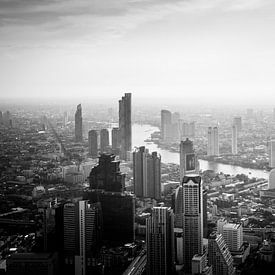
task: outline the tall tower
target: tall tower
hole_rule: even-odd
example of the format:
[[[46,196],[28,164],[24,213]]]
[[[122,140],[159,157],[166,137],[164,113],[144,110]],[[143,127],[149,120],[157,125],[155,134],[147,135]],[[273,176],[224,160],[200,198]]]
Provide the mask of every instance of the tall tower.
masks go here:
[[[160,199],[161,193],[161,157],[155,151],[151,154],[147,151],[143,145],[133,153],[133,165],[134,187],[134,192],[136,196],[141,197],[148,197],[156,199]]]
[[[275,189],[275,169],[272,169],[270,172],[269,176],[268,189],[270,190]]]
[[[183,193],[183,246],[184,264],[186,272],[190,272],[192,265],[192,259],[194,255],[203,253],[203,207],[202,184],[202,180],[200,176],[196,175],[191,175],[189,176],[184,176],[182,183]]]
[[[85,275],[90,273],[92,267],[90,264],[94,256],[97,252],[101,244],[101,209],[100,204],[94,204],[90,205],[87,201],[80,201],[76,203],[65,203],[63,210],[63,222],[64,226],[63,233],[64,260],[66,273],[69,274]]]
[[[224,226],[223,224],[222,233],[223,237],[230,251],[238,251],[242,245],[243,243],[243,229],[241,224],[227,223]]]
[[[208,127],[208,137],[207,154],[209,156],[219,156],[219,138],[218,127]]]
[[[233,120],[233,125],[237,126],[237,129],[239,133],[242,129],[242,117],[238,116],[239,117],[234,117]]]
[[[102,129],[100,132],[100,149],[101,153],[107,153],[107,152],[109,148],[109,133],[108,129]]]
[[[170,111],[166,110],[161,110],[161,136],[162,140],[166,140],[167,138],[167,131],[172,122],[172,115]]]
[[[96,130],[90,130],[88,134],[88,138],[89,154],[94,158],[96,158],[98,155],[98,135]]]
[[[238,153],[238,129],[236,125],[233,125],[232,128],[232,153],[233,155],[237,155]]]
[[[232,255],[231,255],[224,239],[221,234],[218,234],[215,232],[210,235],[210,236],[208,240],[208,259],[209,265],[212,265],[213,271],[213,275],[233,275],[234,273],[233,260]]]
[[[181,141],[180,146],[180,182],[182,182],[183,177],[187,174],[198,173],[199,171],[199,167],[197,159],[195,152],[193,148],[193,142],[187,138],[185,141]]]
[[[78,103],[77,108],[75,115],[75,141],[77,142],[81,142],[83,140],[83,136],[82,121],[82,108],[80,103],[79,105]]]
[[[146,221],[146,237],[147,259],[147,274],[150,275],[158,274],[161,275],[166,275],[173,274],[174,264],[174,225],[173,212],[171,208],[165,207],[154,207],[152,210],[152,215]]]
[[[131,151],[132,149],[132,132],[131,111],[131,93],[125,93],[125,94],[119,102],[119,120],[120,140],[120,151],[121,149],[120,155],[121,159],[126,160],[127,158],[127,152]]]
[[[269,165],[271,168],[275,168],[275,140],[271,139],[269,142],[268,146],[269,152]]]
[[[113,150],[117,150],[119,147],[119,128],[115,127],[116,128],[112,128],[112,148]]]

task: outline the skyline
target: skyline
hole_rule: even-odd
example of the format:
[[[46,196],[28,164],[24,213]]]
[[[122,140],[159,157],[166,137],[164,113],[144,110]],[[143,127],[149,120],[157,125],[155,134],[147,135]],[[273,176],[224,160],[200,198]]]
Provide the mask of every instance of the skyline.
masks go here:
[[[36,98],[53,100],[61,98],[86,98],[95,99],[118,98],[122,92],[132,92],[135,99],[154,98],[164,101],[169,97],[174,101],[180,100],[190,102],[203,99],[204,103],[235,104],[268,104],[275,99],[274,63],[275,57],[274,50],[275,42],[273,13],[275,9],[275,2],[257,0],[219,1],[215,0],[205,1],[200,0],[186,1],[163,1],[123,0],[119,1],[97,0],[91,2],[86,0],[78,1],[34,1],[0,0],[0,38],[0,97],[12,99],[21,98],[27,99]]]

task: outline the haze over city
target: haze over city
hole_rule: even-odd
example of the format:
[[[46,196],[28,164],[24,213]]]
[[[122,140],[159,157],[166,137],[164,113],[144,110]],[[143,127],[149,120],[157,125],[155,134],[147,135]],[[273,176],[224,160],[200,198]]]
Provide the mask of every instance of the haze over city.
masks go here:
[[[270,0],[193,0],[189,1],[169,0],[132,1],[128,0],[112,1],[108,0],[54,1],[36,1],[0,0],[0,98],[46,98],[51,99],[74,98],[119,98],[121,91],[131,91],[135,98],[161,98],[173,101],[191,102],[199,99],[206,103],[233,104],[268,104],[275,99],[274,87],[275,61],[274,49],[275,45],[274,17],[275,3]]]

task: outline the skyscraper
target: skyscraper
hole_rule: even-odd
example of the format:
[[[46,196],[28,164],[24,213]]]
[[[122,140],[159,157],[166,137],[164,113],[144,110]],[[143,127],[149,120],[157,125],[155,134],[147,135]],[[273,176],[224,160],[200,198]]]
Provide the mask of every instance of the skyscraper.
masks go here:
[[[132,149],[132,133],[131,112],[131,93],[125,93],[125,94],[119,102],[119,121],[120,141],[120,155],[121,159],[126,160],[127,158],[127,152],[131,151]]]
[[[133,153],[133,166],[134,188],[134,192],[136,196],[141,197],[148,197],[156,199],[160,199],[161,193],[161,157],[155,151],[151,154],[147,151],[143,145]]]
[[[185,141],[181,141],[180,146],[180,181],[181,183],[184,176],[184,175],[192,173],[198,173],[199,171],[199,167],[197,159],[195,152],[193,148],[193,142],[187,138]]]
[[[83,136],[82,121],[82,108],[80,103],[79,105],[78,103],[77,108],[75,115],[75,141],[77,142],[81,142],[83,140]]]
[[[112,148],[113,150],[117,150],[119,147],[119,128],[115,127],[116,128],[112,128]]]
[[[171,208],[165,207],[154,207],[152,210],[152,215],[146,221],[146,237],[147,259],[147,274],[150,275],[158,274],[161,275],[168,275],[173,273],[174,267],[174,225],[173,212]]]
[[[96,158],[98,155],[98,135],[96,130],[90,130],[88,134],[88,139],[89,155],[90,155],[94,158]]]
[[[216,127],[208,127],[208,137],[207,154],[209,156],[219,156],[219,137],[218,128]]]
[[[66,274],[77,274],[82,275],[90,274],[93,268],[92,264],[94,256],[101,245],[101,209],[100,204],[90,204],[86,201],[80,201],[76,203],[65,203],[63,210],[63,222],[64,226],[63,230],[64,252],[64,264]]]
[[[232,255],[231,255],[224,239],[221,234],[218,234],[215,232],[210,235],[208,242],[208,259],[209,265],[212,265],[213,271],[213,275],[233,275],[234,273],[233,260]]]
[[[184,176],[182,183],[183,193],[183,244],[184,266],[186,272],[191,272],[191,268],[192,260],[193,256],[197,254],[201,255],[203,252],[203,207],[202,184],[202,180],[200,176],[196,175],[190,175],[188,176]]]
[[[269,142],[268,146],[269,152],[269,165],[271,168],[275,168],[275,140],[273,139],[272,138]]]
[[[167,138],[169,124],[170,126],[172,122],[172,115],[170,111],[166,110],[161,110],[161,136],[162,140],[166,140]]]
[[[234,117],[233,120],[233,125],[237,126],[237,129],[239,133],[242,129],[242,117],[238,116],[236,117]]]
[[[227,223],[224,225],[223,226],[222,231],[222,235],[230,251],[239,251],[239,250],[243,243],[243,229],[241,224]]]
[[[178,228],[182,228],[183,226],[183,189],[181,184],[180,186],[176,188],[175,193],[175,227]]]
[[[275,189],[275,169],[272,169],[270,172],[269,176],[268,189],[270,190]]]
[[[203,238],[207,238],[208,234],[208,224],[207,207],[207,191],[205,188],[203,191]]]
[[[108,129],[101,129],[100,134],[100,149],[101,153],[107,153],[109,150],[109,133]]]
[[[125,174],[121,173],[119,165],[121,163],[115,159],[115,155],[107,154],[102,154],[99,158],[99,163],[91,171],[89,179],[90,185],[90,191],[84,194],[84,198],[89,200],[94,203],[96,202],[100,202],[102,208],[103,226],[103,240],[107,241],[116,245],[121,245],[129,242],[133,242],[135,237],[134,232],[134,220],[135,210],[134,197],[125,193],[124,191],[125,187]]]
[[[237,155],[238,153],[238,130],[236,125],[233,125],[232,128],[232,153],[233,155]]]

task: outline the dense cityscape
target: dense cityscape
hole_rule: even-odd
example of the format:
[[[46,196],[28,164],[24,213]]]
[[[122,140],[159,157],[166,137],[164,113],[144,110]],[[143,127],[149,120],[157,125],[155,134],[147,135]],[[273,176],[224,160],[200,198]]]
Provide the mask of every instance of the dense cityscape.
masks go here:
[[[172,111],[155,107],[135,105],[131,93],[125,93],[118,102],[109,105],[82,106],[81,102],[72,106],[56,105],[2,105],[0,116],[0,224],[0,274],[46,274],[50,275],[65,274],[204,274],[272,274],[275,266],[275,179],[275,142],[272,138],[275,126],[275,109],[255,110],[251,108],[224,112],[216,109],[191,112],[181,107],[171,106]]]

